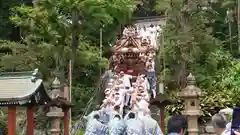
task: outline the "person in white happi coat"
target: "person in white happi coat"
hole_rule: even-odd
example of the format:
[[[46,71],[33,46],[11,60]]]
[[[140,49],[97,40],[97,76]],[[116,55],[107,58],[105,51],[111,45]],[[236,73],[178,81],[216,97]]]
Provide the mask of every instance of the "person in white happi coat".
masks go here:
[[[100,115],[100,114],[102,111],[99,105],[95,108],[97,109],[93,111],[89,114],[87,116],[83,116],[84,119],[87,120],[87,124],[86,124],[87,126],[90,122],[90,121],[94,119],[94,115],[97,115],[95,114],[99,115]]]
[[[110,118],[111,114],[113,111],[113,104],[112,99],[113,95],[110,90],[111,89],[106,89],[105,91],[105,95],[106,95],[104,100],[103,101],[102,106],[101,104],[101,108],[102,112],[100,116],[101,120],[105,121],[103,122],[108,122]]]
[[[157,36],[157,31],[155,27],[153,27],[155,26],[151,24],[149,28],[148,29],[148,30],[150,34],[151,46],[156,49],[157,49],[157,42],[156,41],[157,39],[156,34]]]
[[[133,112],[132,112],[128,114],[128,118],[125,122],[125,135],[145,135],[145,130],[143,122],[140,121]]]
[[[139,93],[141,94],[142,98],[143,99],[148,102],[150,101],[150,97],[148,91],[147,91],[143,89],[139,89]]]
[[[124,97],[124,96],[126,92],[126,88],[124,82],[123,84],[123,79],[119,79],[117,83],[117,86],[115,87],[118,87],[118,90],[121,95],[119,96],[123,97]]]
[[[124,35],[122,36],[127,36],[129,32],[128,28],[129,30],[129,27],[125,26],[125,27],[122,34]]]
[[[128,86],[126,89],[125,96],[124,105],[127,106],[131,106],[132,101],[131,103],[132,98],[131,100],[132,96],[133,92],[134,94],[134,88],[132,87],[129,88]]]
[[[148,83],[147,79],[141,78],[141,80],[140,80],[138,89],[147,91],[148,90],[150,89],[149,83]]]
[[[131,84],[130,79],[132,79],[132,76],[124,73],[122,70],[119,74],[119,79],[122,80],[122,81],[124,85],[124,87],[131,87]]]
[[[162,29],[159,24],[158,26],[157,24],[156,28],[157,32],[157,36],[159,36],[161,34],[162,30]]]
[[[151,70],[155,71],[154,67],[155,69],[155,63],[152,57],[149,57],[147,63],[146,61],[146,66],[147,68],[150,64],[153,69]]]
[[[148,60],[151,59],[153,59],[156,55],[157,54],[153,51],[150,51],[148,54]]]
[[[140,104],[139,103],[141,99],[141,95],[139,92],[136,96],[136,101],[133,102],[132,107],[132,111],[137,112],[139,111],[140,107],[139,105],[142,105]]]
[[[115,115],[119,115],[122,116],[120,113],[120,106],[114,106],[113,111],[111,115],[111,119],[113,119]]]
[[[141,120],[144,124],[145,130],[146,135],[163,135],[163,134],[157,121],[152,118],[151,116],[151,112],[152,111],[148,110],[144,113],[144,115],[141,119]]]
[[[111,88],[109,89],[113,88],[113,86],[114,80],[112,79],[111,78],[109,83],[108,81],[107,88]]]
[[[124,130],[124,124],[123,120],[122,120],[120,115],[119,114],[115,114],[117,115],[114,115],[113,119],[109,121],[111,122],[108,123],[109,131],[109,135],[119,135],[123,134]]]
[[[145,41],[149,42],[150,33],[149,32],[146,28],[145,26],[141,29],[140,34],[141,38],[142,36],[142,41],[147,40]]]
[[[149,106],[148,94],[145,94],[142,90],[142,92],[138,97],[139,99],[137,103],[138,104],[138,108],[139,112],[138,110],[139,114],[138,112],[140,118],[144,115],[144,111],[145,112],[148,110]]]
[[[107,89],[106,88],[105,99],[104,98],[103,102],[101,106],[102,114],[101,112],[101,118],[102,118],[107,121],[108,119],[109,121],[110,116],[113,111],[114,103],[113,99],[114,97],[114,92]],[[102,117],[102,115],[103,115],[105,116]]]
[[[86,128],[85,135],[106,135],[108,132],[108,127],[103,124],[99,121],[100,117],[98,114],[96,114],[92,117],[94,117],[93,120],[90,121]]]
[[[119,97],[121,96],[119,92],[116,92],[114,98],[114,102],[113,100],[114,104],[113,106],[119,106],[120,108],[120,112],[118,113],[122,114],[123,112],[123,97]]]

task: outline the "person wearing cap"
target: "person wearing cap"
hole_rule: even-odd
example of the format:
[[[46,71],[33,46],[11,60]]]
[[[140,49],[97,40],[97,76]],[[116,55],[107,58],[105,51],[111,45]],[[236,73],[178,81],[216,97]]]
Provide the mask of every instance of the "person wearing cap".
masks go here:
[[[151,112],[148,108],[144,113],[144,115],[141,119],[141,120],[144,124],[146,135],[163,135],[163,134],[157,121],[152,118],[151,116]]]

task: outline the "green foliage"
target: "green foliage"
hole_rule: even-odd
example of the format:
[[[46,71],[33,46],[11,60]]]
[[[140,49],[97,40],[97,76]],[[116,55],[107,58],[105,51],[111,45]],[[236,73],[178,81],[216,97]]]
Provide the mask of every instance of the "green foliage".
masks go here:
[[[103,42],[104,47],[108,48],[108,43],[111,43],[119,29],[120,24],[125,24],[134,8],[133,1],[129,0],[117,0],[113,1],[101,0],[72,0],[66,1],[46,0],[42,0],[35,3],[35,7],[28,6],[23,4],[12,8],[13,15],[9,18],[14,24],[22,29],[21,33],[24,40],[20,43],[5,41],[1,41],[0,45],[2,53],[0,71],[14,71],[31,70],[36,67],[40,68],[46,81],[50,82],[52,79],[52,71],[61,71],[65,76],[68,76],[68,62],[72,56],[72,50],[71,46],[72,42],[72,34],[75,30],[78,37],[78,46],[73,71],[73,97],[72,102],[77,105],[73,109],[73,117],[76,117],[84,112],[86,105],[92,94],[97,89],[93,89],[98,84],[99,76],[99,69],[106,67],[107,59],[99,57],[99,48],[96,42],[99,42],[99,30],[104,24],[103,31]],[[72,24],[72,13],[77,11],[77,17],[80,21],[75,25]],[[23,48],[18,48],[18,46],[23,46]]]
[[[11,15],[11,8],[19,4],[19,0],[8,0],[6,1],[1,1],[0,4],[0,39],[9,39],[11,34],[12,34],[12,31],[13,25],[9,19],[9,18]]]
[[[7,134],[7,122],[6,121],[8,120],[1,118],[0,123],[0,130],[4,133],[2,134]]]
[[[224,24],[218,25],[216,19],[222,18],[223,23],[226,15],[222,17],[222,7],[216,7],[215,3],[210,3],[202,1],[192,1],[188,3],[180,0],[169,2],[171,1],[165,1],[159,1],[159,4],[164,2],[169,4],[162,4],[157,6],[158,9],[164,10],[168,16],[166,25],[164,29],[164,49],[162,49],[166,65],[163,71],[166,74],[165,79],[168,89],[168,94],[174,99],[175,99],[180,103],[182,102],[176,96],[176,91],[178,91],[185,86],[186,82],[184,79],[186,79],[187,74],[191,72],[196,78],[198,85],[202,90],[203,94],[201,98],[201,107],[204,114],[203,119],[218,111],[217,108],[231,107],[239,105],[239,100],[236,95],[240,94],[238,86],[240,81],[238,76],[239,72],[239,61],[234,59],[230,53],[230,51],[228,39],[219,37],[217,34],[220,29],[227,26],[228,24]],[[170,114],[175,113],[179,113],[183,108],[182,104],[174,105],[168,107]],[[226,31],[220,31],[223,33],[228,34]],[[214,12],[219,12],[219,14],[217,13],[213,16]]]
[[[7,118],[4,112],[4,110],[0,109],[0,129],[3,133],[4,135],[7,134]]]
[[[78,135],[84,135],[85,133],[85,131],[81,131],[76,134]]]

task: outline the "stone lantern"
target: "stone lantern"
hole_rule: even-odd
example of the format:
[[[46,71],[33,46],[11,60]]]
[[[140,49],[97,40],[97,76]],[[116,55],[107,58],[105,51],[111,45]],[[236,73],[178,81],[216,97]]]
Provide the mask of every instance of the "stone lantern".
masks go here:
[[[190,73],[188,77],[187,78],[187,84],[186,88],[185,88],[179,93],[179,97],[183,100],[184,100],[184,111],[181,113],[185,116],[186,116],[188,123],[188,135],[198,135],[199,133],[198,121],[198,117],[202,114],[200,108],[200,101],[199,97],[201,96],[201,89],[194,85],[196,84],[195,77]]]
[[[51,108],[50,106],[50,110],[47,114],[47,116],[51,118],[52,121],[51,126],[51,131],[50,129],[51,135],[60,135],[61,130],[60,129],[60,122],[63,116],[64,116],[64,112],[63,112],[62,108],[60,108],[56,106],[52,106]],[[58,99],[56,98],[61,97],[62,92],[61,91],[61,84],[59,79],[57,78],[59,77],[55,77],[55,78],[52,84],[51,98],[54,99]]]

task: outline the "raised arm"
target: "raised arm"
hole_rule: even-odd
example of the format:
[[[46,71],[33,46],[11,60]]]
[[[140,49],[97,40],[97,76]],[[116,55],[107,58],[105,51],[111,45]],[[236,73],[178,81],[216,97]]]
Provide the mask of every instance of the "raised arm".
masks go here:
[[[122,102],[122,97],[121,97],[115,102],[114,106],[117,106],[121,104]]]

